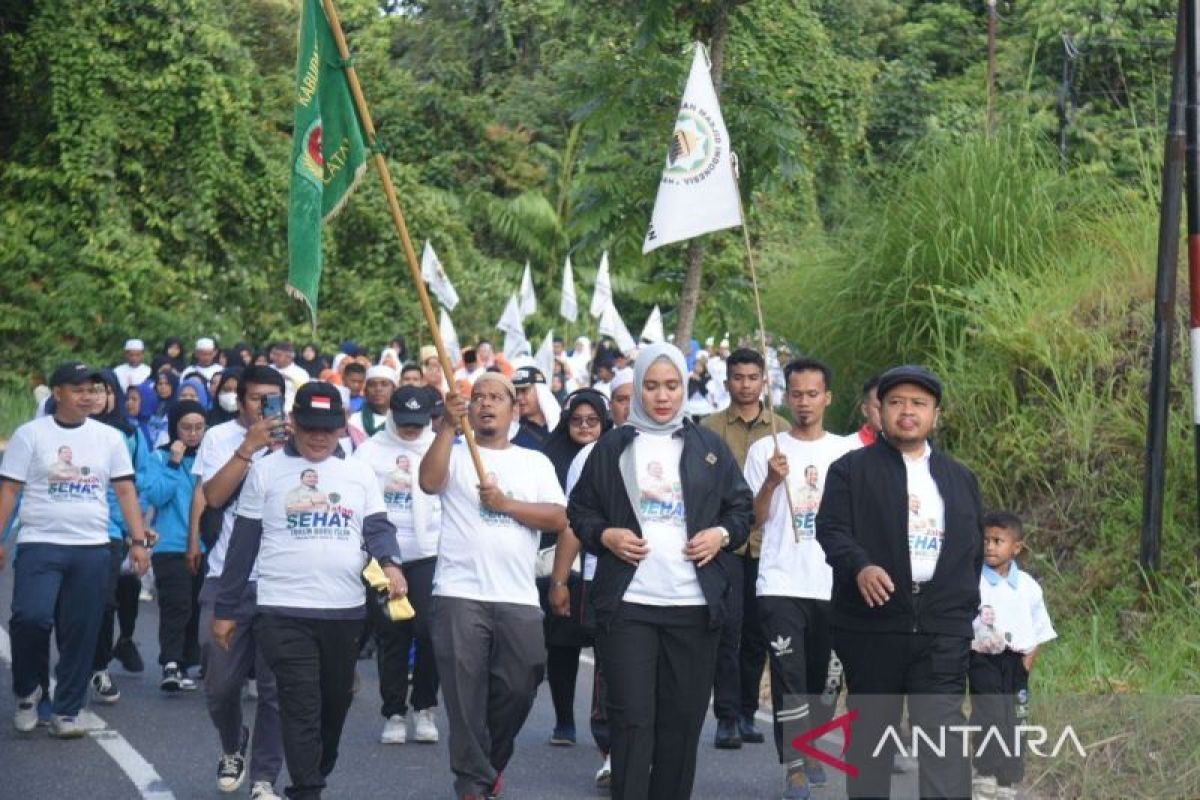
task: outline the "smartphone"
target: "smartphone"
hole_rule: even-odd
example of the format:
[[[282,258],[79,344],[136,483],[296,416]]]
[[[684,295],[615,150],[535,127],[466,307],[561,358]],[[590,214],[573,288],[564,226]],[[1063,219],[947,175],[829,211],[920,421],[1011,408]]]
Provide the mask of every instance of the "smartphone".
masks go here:
[[[278,418],[282,420],[284,416],[283,405],[283,396],[274,394],[263,397],[263,414],[265,418]],[[273,439],[280,440],[286,438],[286,433],[282,425],[272,431],[271,435]]]

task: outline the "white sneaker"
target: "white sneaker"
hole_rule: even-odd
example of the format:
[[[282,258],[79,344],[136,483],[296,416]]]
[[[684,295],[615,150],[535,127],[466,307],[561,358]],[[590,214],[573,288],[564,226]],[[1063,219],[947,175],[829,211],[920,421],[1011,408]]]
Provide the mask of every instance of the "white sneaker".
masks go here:
[[[996,790],[996,800],[1017,800],[1018,794],[1016,787],[1010,786],[998,786]]]
[[[611,784],[611,775],[612,771],[611,762],[611,756],[606,756],[601,768],[597,772],[595,776],[595,784],[597,788],[609,788]]]
[[[252,785],[249,796],[251,800],[281,800],[280,796],[275,792],[272,784],[266,781],[257,781]]]
[[[972,794],[973,800],[996,800],[998,787],[996,777],[992,776],[975,775],[972,781]]]
[[[398,715],[392,715],[386,721],[380,737],[381,744],[405,744],[407,737],[407,724],[404,716]]]
[[[414,715],[414,741],[421,743],[437,743],[439,739],[439,733],[436,723],[433,708],[416,711]]]
[[[86,735],[86,731],[83,725],[81,725],[76,717],[72,716],[64,716],[55,714],[51,717],[50,726],[50,735],[56,738],[65,739],[69,739],[80,738]]]
[[[42,689],[39,685],[31,694],[18,700],[16,711],[13,718],[14,727],[20,732],[31,732],[38,726],[38,707],[43,694]]]

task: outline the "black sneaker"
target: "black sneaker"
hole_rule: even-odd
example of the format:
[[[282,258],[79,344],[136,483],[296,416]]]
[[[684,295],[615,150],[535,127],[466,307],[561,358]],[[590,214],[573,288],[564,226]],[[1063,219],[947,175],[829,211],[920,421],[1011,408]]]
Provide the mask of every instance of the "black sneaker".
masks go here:
[[[236,792],[246,780],[246,765],[245,754],[249,737],[249,730],[243,725],[240,745],[237,753],[221,755],[218,765],[218,790],[224,793]]]
[[[119,638],[113,649],[113,657],[117,659],[125,670],[131,673],[140,673],[144,671],[144,663],[135,643],[130,638]]]
[[[766,740],[763,733],[757,729],[754,717],[742,715],[738,721],[738,729],[740,737],[744,743],[762,743]]]
[[[119,700],[121,695],[111,678],[107,670],[95,671],[91,678],[92,696],[96,702],[109,705],[114,704]]]
[[[167,692],[177,692],[182,688],[181,684],[184,677],[176,662],[169,662],[162,668],[162,678],[160,684],[160,689]]]
[[[723,719],[718,721],[718,725],[714,740],[714,746],[719,749],[740,749],[742,746],[742,740],[739,734],[735,719]]]

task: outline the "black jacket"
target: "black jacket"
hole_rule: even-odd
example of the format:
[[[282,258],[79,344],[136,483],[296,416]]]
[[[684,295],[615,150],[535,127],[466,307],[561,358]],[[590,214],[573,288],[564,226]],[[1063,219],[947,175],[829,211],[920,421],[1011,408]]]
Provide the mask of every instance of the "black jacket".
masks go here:
[[[638,434],[631,426],[622,426],[603,435],[589,456],[569,499],[568,514],[571,526],[586,550],[599,558],[590,593],[597,626],[607,629],[635,573],[636,568],[617,557],[600,542],[603,531],[612,527],[629,529],[641,536],[640,525],[625,488],[618,459]],[[703,530],[723,525],[731,537],[726,552],[739,548],[748,538],[753,521],[753,498],[734,457],[719,436],[687,420],[679,434],[684,438],[680,469],[688,539]],[[710,628],[721,626],[732,586],[720,554],[696,572],[710,612]]]
[[[931,444],[930,472],[946,506],[944,539],[933,577],[914,596],[908,545],[908,502],[906,470],[901,452],[881,437],[874,445],[850,452],[833,463],[828,472],[816,523],[816,536],[834,573],[832,600],[832,627],[863,632],[924,632],[972,637],[972,623],[980,603],[979,584],[983,560],[981,499],[977,479],[969,469]],[[862,598],[855,580],[859,572],[869,564],[884,568],[896,588],[886,604],[870,609]]]

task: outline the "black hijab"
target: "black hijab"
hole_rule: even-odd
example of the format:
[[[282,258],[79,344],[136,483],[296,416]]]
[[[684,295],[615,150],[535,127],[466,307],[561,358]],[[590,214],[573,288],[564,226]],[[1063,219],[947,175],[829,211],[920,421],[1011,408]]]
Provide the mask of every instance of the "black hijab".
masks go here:
[[[169,450],[172,443],[180,438],[178,427],[181,419],[188,414],[199,414],[203,419],[207,416],[204,408],[199,402],[191,400],[180,400],[175,402],[168,413],[168,438],[166,443],[157,449]],[[189,448],[185,451],[185,456],[194,456],[199,447]]]
[[[172,336],[167,338],[164,343],[162,354],[177,372],[181,372],[187,367],[186,356],[186,350],[180,337],[176,337]],[[180,355],[175,357],[169,356],[167,352],[172,344],[180,346]]]
[[[240,366],[230,366],[220,373],[216,385],[216,391],[211,394],[212,407],[207,413],[207,423],[209,427],[224,423],[237,417],[238,411],[228,412],[221,407],[219,397],[227,380],[236,379],[240,383],[243,370]]]
[[[606,398],[600,393],[592,389],[584,388],[571,393],[567,398],[558,424],[546,441],[542,452],[552,463],[561,486],[565,487],[567,473],[574,458],[585,446],[574,441],[570,435],[570,417],[579,406],[586,405],[592,408],[601,419],[601,435],[613,427],[611,416]]]
[[[322,371],[327,367],[327,361],[321,356],[320,351],[315,342],[301,347],[293,362],[307,372],[311,378],[317,379]],[[303,357],[304,352],[310,346],[314,352],[314,357],[310,360]]]
[[[134,435],[137,429],[126,417],[124,405],[125,401],[125,394],[114,372],[106,369],[99,372],[100,381],[104,383],[108,390],[107,394],[111,393],[113,405],[112,409],[99,411],[90,415],[96,420],[119,430],[127,437]]]

